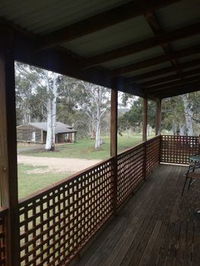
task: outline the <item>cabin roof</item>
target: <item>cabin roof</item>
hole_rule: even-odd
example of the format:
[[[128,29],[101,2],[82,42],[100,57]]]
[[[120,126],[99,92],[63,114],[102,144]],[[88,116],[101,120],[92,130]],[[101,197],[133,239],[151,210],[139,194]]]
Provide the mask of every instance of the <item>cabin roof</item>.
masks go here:
[[[39,1],[15,0],[17,1],[4,0],[0,1],[0,28],[8,28],[15,33],[14,47],[16,60],[20,61],[97,84],[145,97],[162,98],[199,90],[200,80],[200,0],[137,0],[133,1],[127,0],[97,0],[91,1],[85,0],[67,1],[49,0]]]
[[[72,126],[70,126],[61,122],[56,122],[55,134],[64,133],[72,133],[77,131],[73,129]],[[47,122],[33,122],[28,124],[39,129],[44,130],[42,131],[47,131]]]

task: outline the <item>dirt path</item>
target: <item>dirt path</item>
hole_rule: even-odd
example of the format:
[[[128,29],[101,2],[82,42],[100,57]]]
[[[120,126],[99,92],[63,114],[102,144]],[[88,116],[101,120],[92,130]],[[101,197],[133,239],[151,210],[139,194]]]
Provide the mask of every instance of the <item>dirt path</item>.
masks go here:
[[[41,166],[45,166],[49,168],[45,169],[36,169],[32,170],[32,173],[51,172],[75,172],[80,171],[91,166],[101,161],[99,160],[91,160],[72,158],[58,158],[40,157],[28,156],[18,155],[18,163],[20,163],[35,166],[33,167]]]

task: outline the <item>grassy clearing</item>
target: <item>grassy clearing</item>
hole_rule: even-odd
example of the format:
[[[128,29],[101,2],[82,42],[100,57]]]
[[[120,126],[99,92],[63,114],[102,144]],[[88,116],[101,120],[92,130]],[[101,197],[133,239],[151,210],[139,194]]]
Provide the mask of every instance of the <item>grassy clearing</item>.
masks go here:
[[[101,160],[109,158],[110,148],[110,141],[109,137],[103,137],[104,143],[98,151],[94,149],[94,140],[86,139],[80,140],[74,144],[60,144],[56,146],[56,152],[47,152],[40,148],[36,150],[30,150],[30,149],[20,152],[20,154],[32,156],[43,157],[68,158],[93,159]],[[44,166],[34,166],[23,164],[18,164],[19,197],[23,198],[33,193],[67,177],[73,173],[49,172],[48,167]],[[128,137],[128,135],[118,136],[118,153],[128,148],[132,147],[136,145],[142,141],[141,135],[133,136]],[[19,147],[24,147],[24,145],[20,145]],[[27,146],[30,147],[30,145]]]
[[[47,171],[46,172],[44,171],[48,169],[48,167],[44,167],[40,166],[35,167],[28,165],[22,164],[18,164],[18,176],[19,198],[23,198],[29,195],[54,183],[71,175],[71,173],[51,173]]]
[[[94,147],[94,140],[88,139],[84,139],[80,140],[76,143],[72,144],[60,144],[56,146],[56,151],[54,152],[47,152],[42,149],[33,151],[25,151],[21,152],[21,154],[33,156],[44,157],[66,158],[71,158],[92,159],[104,159],[109,158],[110,148],[110,141],[109,137],[103,137],[104,145],[103,143],[101,147],[99,150],[95,150]],[[133,136],[127,137],[129,136],[124,135],[118,137],[118,152],[120,152],[128,148],[136,145],[142,141],[142,139],[141,135]]]

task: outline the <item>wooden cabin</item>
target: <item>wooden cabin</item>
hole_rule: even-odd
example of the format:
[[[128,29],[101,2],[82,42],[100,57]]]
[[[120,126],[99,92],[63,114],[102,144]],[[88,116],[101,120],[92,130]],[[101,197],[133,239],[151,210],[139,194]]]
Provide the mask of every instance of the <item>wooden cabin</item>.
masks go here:
[[[200,208],[199,188],[198,183],[181,197],[181,192],[189,160],[189,156],[200,152],[198,136],[161,136],[161,117],[162,99],[200,90],[200,0],[109,0],[82,0],[54,1],[0,0],[0,7],[0,185],[0,265],[8,266],[31,265],[102,265],[106,266],[131,265],[191,265],[196,266],[200,264],[200,224],[193,214],[194,210]],[[18,196],[16,133],[15,78],[15,61],[18,61],[103,86],[111,89],[111,107],[110,158],[86,170],[59,182],[31,196],[19,201]],[[119,154],[117,147],[117,124],[118,90],[143,97],[144,101],[143,136],[143,143]],[[156,136],[147,142],[148,99],[155,100],[157,104],[156,125]]]
[[[47,131],[47,123],[45,122],[33,122],[26,125],[21,125],[17,126],[17,141],[19,142],[36,143],[40,143],[42,144],[46,143]],[[73,129],[73,127],[66,124],[60,122],[56,122],[55,135],[55,142],[58,143],[63,143],[67,142],[68,143],[74,143],[76,140],[76,135],[77,131]]]

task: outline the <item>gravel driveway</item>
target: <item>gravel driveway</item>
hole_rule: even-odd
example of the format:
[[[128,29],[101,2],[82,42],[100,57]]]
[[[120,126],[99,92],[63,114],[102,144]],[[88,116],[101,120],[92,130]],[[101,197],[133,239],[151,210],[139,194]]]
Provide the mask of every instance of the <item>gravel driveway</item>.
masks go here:
[[[39,173],[40,171],[43,172],[70,172],[74,173],[82,170],[100,162],[102,160],[89,160],[85,159],[69,158],[59,158],[39,157],[19,155],[18,156],[18,163],[22,164],[31,165],[35,167],[40,166],[44,166],[49,167],[45,170],[39,169],[32,170],[32,172],[36,172]]]

